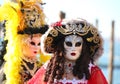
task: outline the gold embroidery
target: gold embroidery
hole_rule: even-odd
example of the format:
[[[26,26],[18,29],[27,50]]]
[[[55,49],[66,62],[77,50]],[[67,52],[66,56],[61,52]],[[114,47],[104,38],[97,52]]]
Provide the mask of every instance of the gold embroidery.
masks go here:
[[[20,74],[21,74],[21,78],[25,81],[26,81],[32,77],[34,75],[38,68],[37,64],[37,60],[36,59],[32,59],[27,57],[23,57],[25,58],[21,58],[23,59],[22,62]]]

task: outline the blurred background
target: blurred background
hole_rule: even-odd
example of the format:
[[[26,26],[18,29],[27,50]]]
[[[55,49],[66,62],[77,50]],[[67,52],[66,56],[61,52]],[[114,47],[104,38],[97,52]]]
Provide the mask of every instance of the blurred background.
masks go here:
[[[60,16],[58,15],[62,12],[61,11],[65,14],[65,18],[82,18],[86,20],[91,23],[99,29],[102,36],[103,36],[104,42],[104,52],[102,56],[101,56],[97,62],[103,72],[105,76],[109,82],[109,84],[120,84],[120,79],[119,81],[120,73],[120,51],[119,53],[120,47],[120,33],[119,35],[120,29],[120,0],[43,0],[44,3],[46,3],[43,7],[46,16],[46,20],[48,24],[50,24],[52,23],[60,20]],[[0,4],[4,3],[3,2],[3,0],[0,0]]]

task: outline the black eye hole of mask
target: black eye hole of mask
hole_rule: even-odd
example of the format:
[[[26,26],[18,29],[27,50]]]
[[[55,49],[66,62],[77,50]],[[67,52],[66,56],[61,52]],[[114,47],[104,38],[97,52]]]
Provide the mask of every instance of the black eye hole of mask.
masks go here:
[[[70,47],[72,47],[72,43],[68,41],[64,43],[66,44],[66,45]]]
[[[34,46],[35,46],[35,42],[31,41],[30,44]],[[36,45],[39,46],[40,46],[40,42]]]
[[[80,42],[76,42],[75,45],[75,47],[77,47],[81,46],[82,43]],[[68,41],[69,42],[65,42],[67,46],[72,47],[72,43]]]
[[[77,42],[75,45],[75,47],[77,47],[81,46],[82,43],[81,42]]]

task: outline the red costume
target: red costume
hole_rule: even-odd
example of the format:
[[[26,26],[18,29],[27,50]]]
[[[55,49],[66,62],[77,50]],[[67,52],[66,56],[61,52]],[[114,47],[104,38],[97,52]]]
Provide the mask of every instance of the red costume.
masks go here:
[[[28,81],[28,84],[108,84],[107,81],[99,67],[95,65],[96,58],[97,58],[102,55],[103,47],[102,38],[99,33],[97,28],[96,28],[85,20],[77,19],[71,20],[64,20],[60,22],[58,22],[54,25],[52,27],[51,31],[49,31],[47,37],[45,38],[44,49],[47,53],[53,53],[53,55],[49,62],[47,63],[39,69],[37,73],[34,75],[32,79]]]
[[[91,76],[90,79],[85,81],[85,83],[77,83],[77,84],[108,84],[106,78],[104,76],[100,68],[95,65],[90,66]],[[46,82],[44,82],[44,75],[46,70],[45,68],[46,68],[46,65],[45,65],[39,69],[39,71],[36,73],[36,75],[33,76],[33,78],[28,82],[28,84],[47,84]],[[74,84],[74,83],[70,83],[70,82],[69,83],[60,82],[56,84]],[[76,83],[75,84],[76,84]]]

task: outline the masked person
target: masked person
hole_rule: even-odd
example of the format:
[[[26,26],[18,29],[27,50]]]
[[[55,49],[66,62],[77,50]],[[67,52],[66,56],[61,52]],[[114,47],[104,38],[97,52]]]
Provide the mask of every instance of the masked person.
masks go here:
[[[29,84],[108,84],[106,79],[101,70],[96,64],[95,61],[96,61],[98,57],[102,55],[103,47],[103,41],[101,36],[97,28],[96,28],[91,24],[84,20],[80,19],[73,19],[69,20],[64,20],[59,24],[54,25],[48,33],[44,41],[44,48],[45,52],[49,53],[53,53],[53,56],[48,63],[47,63],[37,71],[37,72],[33,77],[28,83]]]
[[[8,41],[6,49],[7,50],[5,55],[4,57],[5,63],[4,68],[5,78],[6,76],[5,83],[8,84],[24,84],[33,76],[40,66],[38,65],[40,64],[36,56],[39,55],[43,57],[44,57],[44,61],[49,59],[51,57],[49,56],[42,56],[44,55],[41,51],[40,47],[42,36],[48,29],[48,26],[45,21],[45,15],[43,12],[42,5],[42,1],[40,0],[17,0],[17,2],[5,2],[0,8],[0,21],[2,21],[6,20],[5,27],[6,32],[5,39],[5,40],[9,40]],[[43,63],[43,61],[40,62]],[[41,58],[40,60],[42,60]]]

